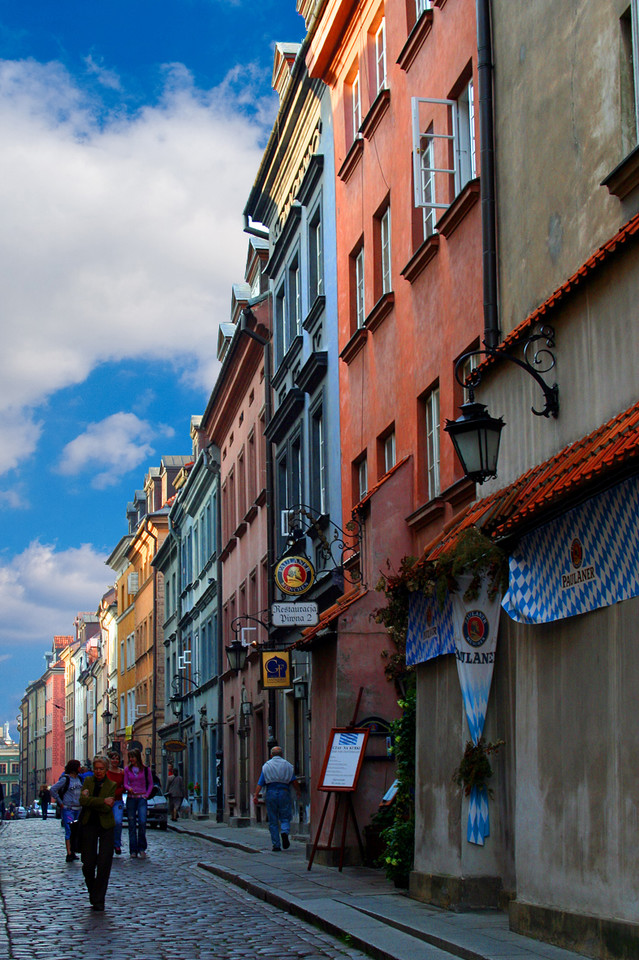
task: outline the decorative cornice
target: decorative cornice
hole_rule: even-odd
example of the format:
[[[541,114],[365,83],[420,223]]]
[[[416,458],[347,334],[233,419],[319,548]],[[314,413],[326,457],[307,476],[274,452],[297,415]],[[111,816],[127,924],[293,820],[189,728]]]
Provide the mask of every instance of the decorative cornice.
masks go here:
[[[475,178],[467,183],[438,221],[436,225],[438,232],[448,239],[467,214],[472,207],[476,204],[480,197],[480,183],[479,178]]]
[[[368,335],[368,330],[362,327],[357,329],[340,353],[340,357],[345,363],[350,364],[354,358],[364,346]]]
[[[436,234],[431,234],[420,246],[402,270],[401,274],[408,282],[413,283],[438,252],[440,244],[440,237]]]
[[[391,99],[391,91],[387,88],[383,88],[379,93],[373,102],[362,123],[360,129],[361,133],[365,139],[370,139],[374,133],[390,105]]]
[[[361,136],[357,136],[354,140],[341,166],[338,171],[338,176],[343,182],[347,182],[356,168],[363,154],[364,148],[364,140]]]
[[[365,326],[369,331],[374,332],[392,311],[394,306],[394,293],[391,291],[380,297],[365,319]]]
[[[325,377],[328,364],[328,355],[327,351],[318,351],[312,353],[298,374],[295,381],[298,387],[307,394],[311,394]]]
[[[622,200],[631,193],[639,184],[639,146],[636,146],[613,170],[601,183],[602,186],[606,186],[611,194]]]
[[[408,37],[398,57],[397,62],[401,69],[407,71],[413,63],[432,27],[433,21],[433,10],[426,10],[421,15],[415,24]]]

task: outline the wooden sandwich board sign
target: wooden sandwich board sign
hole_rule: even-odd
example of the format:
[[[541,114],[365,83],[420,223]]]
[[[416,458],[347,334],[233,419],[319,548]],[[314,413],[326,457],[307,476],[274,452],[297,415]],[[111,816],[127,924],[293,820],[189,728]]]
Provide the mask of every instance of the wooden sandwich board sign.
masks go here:
[[[326,798],[307,868],[310,872],[317,850],[340,850],[339,871],[343,869],[347,823],[350,815],[354,827],[362,860],[364,859],[364,850],[353,804],[353,795],[356,789],[369,735],[368,728],[360,729],[352,726],[332,729],[319,780],[318,790],[326,792]],[[335,802],[327,845],[319,846],[319,840],[332,793],[335,797]],[[341,840],[339,847],[333,847],[333,836],[341,806],[343,809]]]

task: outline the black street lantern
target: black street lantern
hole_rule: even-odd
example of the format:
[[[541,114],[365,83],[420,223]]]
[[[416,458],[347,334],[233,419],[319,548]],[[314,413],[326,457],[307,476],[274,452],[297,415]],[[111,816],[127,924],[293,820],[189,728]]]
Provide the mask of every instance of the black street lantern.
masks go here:
[[[173,713],[175,717],[178,721],[181,719],[183,711],[183,701],[181,697],[177,696],[172,696],[169,700],[170,705]]]
[[[485,405],[474,401],[474,390],[481,382],[484,372],[481,365],[466,373],[467,361],[478,357],[495,358],[511,362],[530,375],[542,390],[545,402],[542,409],[531,408],[532,414],[547,418],[559,416],[558,384],[548,385],[542,375],[555,368],[555,357],[551,350],[554,346],[554,329],[543,325],[539,332],[531,334],[523,348],[523,360],[502,349],[490,347],[467,352],[457,360],[454,371],[455,379],[468,393],[468,400],[461,407],[462,416],[454,421],[447,420],[444,428],[449,434],[465,474],[470,479],[481,484],[487,479],[496,477],[501,430],[505,425],[503,418],[496,419],[490,416]]]
[[[225,648],[230,667],[237,675],[241,672],[245,665],[248,653],[248,648],[241,640],[236,638],[231,645]]]
[[[501,430],[505,425],[503,418],[496,419],[490,416],[485,405],[471,400],[461,406],[461,415],[456,421],[446,420],[445,429],[449,434],[465,474],[470,479],[481,484],[487,479],[496,477]]]

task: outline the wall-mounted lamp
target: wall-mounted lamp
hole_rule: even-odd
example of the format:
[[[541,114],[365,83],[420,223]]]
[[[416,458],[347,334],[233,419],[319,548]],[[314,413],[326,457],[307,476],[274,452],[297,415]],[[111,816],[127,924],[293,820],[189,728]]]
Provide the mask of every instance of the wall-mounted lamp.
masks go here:
[[[178,721],[181,719],[183,711],[183,701],[179,696],[174,696],[169,699],[169,704],[175,717]]]
[[[464,365],[469,358],[477,356],[495,357],[511,361],[531,375],[541,388],[544,395],[545,405],[542,410],[531,408],[534,415],[556,418],[559,410],[558,385],[549,386],[540,374],[550,372],[555,365],[555,357],[550,348],[554,348],[554,329],[542,326],[539,333],[532,335],[523,348],[524,360],[493,348],[468,352],[459,358],[455,366],[455,377],[458,383],[468,391],[468,401],[461,406],[462,416],[454,421],[447,420],[444,428],[450,436],[466,476],[479,484],[497,475],[497,464],[501,431],[505,425],[502,417],[496,418],[490,416],[485,405],[474,401],[474,388],[480,384],[483,375],[479,367],[464,378],[462,372]],[[546,345],[535,351],[532,359],[528,359],[528,351],[542,339]]]
[[[229,646],[225,648],[230,667],[237,675],[241,672],[245,665],[248,653],[248,647],[236,638]]]
[[[253,712],[253,705],[251,701],[246,700],[241,702],[240,707],[241,716],[248,717],[252,716]]]
[[[305,701],[308,699],[308,681],[298,678],[293,680],[293,687],[294,699]]]

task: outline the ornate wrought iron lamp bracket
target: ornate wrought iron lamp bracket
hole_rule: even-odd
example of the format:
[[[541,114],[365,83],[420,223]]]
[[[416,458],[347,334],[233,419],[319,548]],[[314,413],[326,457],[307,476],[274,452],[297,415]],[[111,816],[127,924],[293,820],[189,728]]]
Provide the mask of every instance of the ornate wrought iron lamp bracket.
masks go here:
[[[460,385],[468,390],[470,403],[474,403],[474,390],[481,382],[485,373],[478,368],[464,378],[462,372],[463,365],[469,358],[478,356],[493,357],[508,360],[527,372],[537,383],[543,392],[545,404],[542,410],[531,407],[533,415],[557,418],[559,409],[558,384],[550,386],[541,374],[547,374],[555,367],[556,359],[552,351],[555,346],[555,338],[554,329],[549,326],[541,326],[538,332],[531,335],[523,347],[523,359],[496,348],[488,348],[470,351],[460,357],[455,366],[455,378]]]
[[[298,541],[307,536],[318,540],[324,560],[351,583],[360,583],[362,579],[361,566],[349,568],[349,561],[361,555],[363,539],[363,526],[359,514],[354,511],[344,530],[330,518],[327,522],[322,522],[325,518],[310,506],[302,503],[295,505],[287,510],[289,521],[289,534],[286,547],[291,550]],[[332,528],[332,533],[327,534],[325,527]]]

